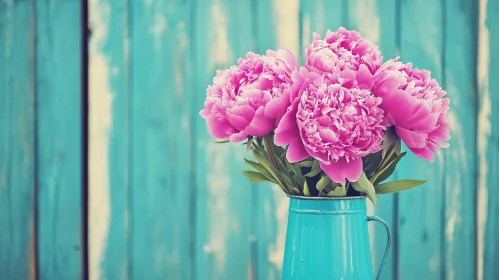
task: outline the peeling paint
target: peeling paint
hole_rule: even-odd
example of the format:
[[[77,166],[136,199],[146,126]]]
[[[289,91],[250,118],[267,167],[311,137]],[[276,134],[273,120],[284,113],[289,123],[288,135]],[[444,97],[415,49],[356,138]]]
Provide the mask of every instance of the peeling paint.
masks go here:
[[[232,52],[229,43],[227,31],[228,23],[226,12],[222,6],[219,1],[214,1],[211,7],[211,19],[212,21],[210,25],[210,38],[213,38],[213,42],[210,46],[210,54],[208,57],[209,61],[208,65],[209,69],[218,68],[219,65],[228,65],[232,56]]]
[[[356,5],[354,9],[356,17],[357,30],[374,44],[378,45],[380,36],[380,21],[378,15],[377,6],[374,1],[366,0],[361,0],[354,2]],[[375,245],[377,241],[376,238],[375,223],[368,223],[369,233],[371,252],[376,252]],[[371,216],[375,215],[375,206],[369,201],[367,201],[367,214]],[[372,258],[373,264],[375,264],[379,256],[373,253]]]
[[[109,232],[110,212],[109,181],[109,164],[108,160],[109,138],[112,122],[112,106],[113,94],[110,89],[109,80],[111,74],[109,60],[100,50],[107,37],[110,9],[108,4],[98,0],[91,0],[89,4],[90,10],[90,17],[89,21],[93,31],[89,49],[89,112],[89,161],[88,165],[89,171],[89,259],[89,279],[102,279],[101,263],[103,259]]]
[[[154,43],[156,51],[161,49],[162,35],[167,31],[168,27],[166,19],[163,15],[158,13],[154,17],[154,22],[149,31],[154,37]]]
[[[488,138],[491,132],[491,125],[490,121],[491,109],[489,86],[489,32],[486,26],[486,18],[487,0],[480,0],[479,5],[479,37],[478,44],[479,48],[478,55],[477,76],[480,94],[482,95],[480,110],[478,116],[478,136],[477,134],[478,150],[479,173],[478,180],[477,211],[477,280],[483,280],[484,251],[485,245],[484,241],[487,217],[488,200],[487,189],[487,175],[488,171],[487,152]]]
[[[232,150],[215,143],[208,143],[206,149],[206,165],[208,168],[207,180],[210,196],[207,202],[208,206],[208,210],[212,216],[218,218],[213,220],[208,230],[208,241],[203,247],[204,252],[213,254],[217,271],[223,271],[226,263],[226,243],[229,231],[229,212],[227,194],[231,182],[230,177],[227,172],[226,162]]]
[[[296,56],[300,55],[299,44],[299,0],[275,0],[273,8],[276,26],[277,48],[285,48],[291,51]]]
[[[272,186],[272,190],[273,192],[276,209],[275,216],[277,225],[276,226],[277,229],[275,246],[270,246],[268,253],[268,258],[269,262],[273,264],[278,271],[282,270],[282,265],[284,253],[286,233],[288,214],[289,202],[289,198],[283,194],[282,190],[276,186]]]
[[[356,5],[355,10],[357,21],[358,31],[364,36],[368,39],[374,44],[378,45],[380,36],[380,22],[377,9],[376,1],[366,0],[361,0],[354,2]]]

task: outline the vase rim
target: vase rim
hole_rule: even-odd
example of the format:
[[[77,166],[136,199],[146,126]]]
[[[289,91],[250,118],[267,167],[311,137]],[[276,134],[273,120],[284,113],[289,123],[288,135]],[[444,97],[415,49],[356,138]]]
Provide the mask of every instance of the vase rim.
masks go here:
[[[302,200],[352,200],[365,199],[368,197],[366,196],[354,196],[336,197],[314,197],[298,196],[286,194],[290,198]]]

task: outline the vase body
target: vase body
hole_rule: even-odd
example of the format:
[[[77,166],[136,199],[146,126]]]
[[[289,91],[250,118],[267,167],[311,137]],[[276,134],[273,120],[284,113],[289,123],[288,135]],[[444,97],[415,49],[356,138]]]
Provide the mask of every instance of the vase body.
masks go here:
[[[282,276],[282,280],[303,280],[312,279],[316,280],[337,279],[353,280],[374,279],[367,223],[370,218],[366,212],[366,200],[362,197],[345,198],[341,199],[290,197],[288,222]],[[375,221],[379,218],[371,218]]]

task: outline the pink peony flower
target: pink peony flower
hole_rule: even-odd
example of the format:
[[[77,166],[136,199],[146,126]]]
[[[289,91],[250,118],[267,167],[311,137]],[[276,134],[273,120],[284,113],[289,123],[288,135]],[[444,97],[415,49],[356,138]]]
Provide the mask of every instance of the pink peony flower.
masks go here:
[[[426,70],[412,69],[412,63],[404,64],[399,62],[398,58],[386,62],[382,66],[375,74],[373,91],[375,95],[383,99],[381,106],[385,111],[388,123],[395,126],[397,135],[404,141],[408,148],[418,156],[427,160],[433,163],[434,158],[433,153],[437,153],[437,147],[445,148],[449,146],[445,141],[450,139],[449,129],[450,125],[446,117],[450,102],[448,98],[443,98],[446,94],[435,80],[430,78],[430,72]]]
[[[289,111],[282,118],[275,132],[275,143],[282,146],[289,145],[287,152],[287,159],[291,162],[301,161],[311,156],[320,161],[321,167],[332,180],[338,183],[345,184],[345,178],[353,182],[357,181],[361,175],[363,168],[362,157],[381,150],[385,127],[383,122],[384,116],[383,111],[379,106],[381,102],[381,98],[373,96],[369,90],[370,86],[364,84],[363,80],[372,84],[371,75],[364,65],[358,72],[349,69],[337,72],[330,75],[322,75],[309,71],[303,67],[294,71],[292,75],[293,84],[291,97],[293,101]]]
[[[361,36],[357,31],[350,31],[340,27],[337,31],[333,32],[328,30],[324,39],[321,39],[320,35],[314,32],[313,41],[306,51],[306,66],[308,70],[320,73],[327,72],[333,72],[347,69],[358,70],[361,65],[366,65],[372,75],[382,65],[382,58],[379,49],[369,41]]]
[[[246,54],[246,59],[238,59],[238,66],[233,66],[226,70],[217,72],[217,76],[213,80],[213,85],[208,87],[205,108],[199,113],[206,120],[209,131],[213,137],[221,139],[228,139],[233,142],[241,141],[250,136],[264,136],[275,129],[277,123],[290,105],[290,93],[291,73],[297,66],[296,60],[293,54],[287,50],[272,51],[268,50],[265,57],[250,52]]]

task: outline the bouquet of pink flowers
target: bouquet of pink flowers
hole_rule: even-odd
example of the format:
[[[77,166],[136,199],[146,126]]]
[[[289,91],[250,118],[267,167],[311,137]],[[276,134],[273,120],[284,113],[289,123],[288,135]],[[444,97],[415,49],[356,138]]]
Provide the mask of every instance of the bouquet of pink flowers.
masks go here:
[[[253,171],[242,171],[253,182],[272,182],[280,186],[286,194],[298,196],[353,196],[366,195],[375,204],[376,195],[401,191],[423,184],[421,180],[403,180],[391,182],[384,182],[394,171],[396,166],[406,153],[401,151],[401,139],[413,154],[432,162],[438,148],[448,148],[450,124],[446,116],[450,103],[446,93],[430,75],[428,70],[413,69],[411,63],[404,64],[397,58],[383,62],[380,50],[357,32],[340,28],[335,32],[328,31],[324,39],[314,33],[313,41],[307,49],[305,66],[299,68],[295,56],[287,50],[267,51],[265,56],[250,52],[246,54],[246,59],[240,58],[235,66],[219,71],[208,88],[204,109],[199,113],[205,118],[211,135],[226,142],[243,142],[252,153],[255,161],[244,160]]]

